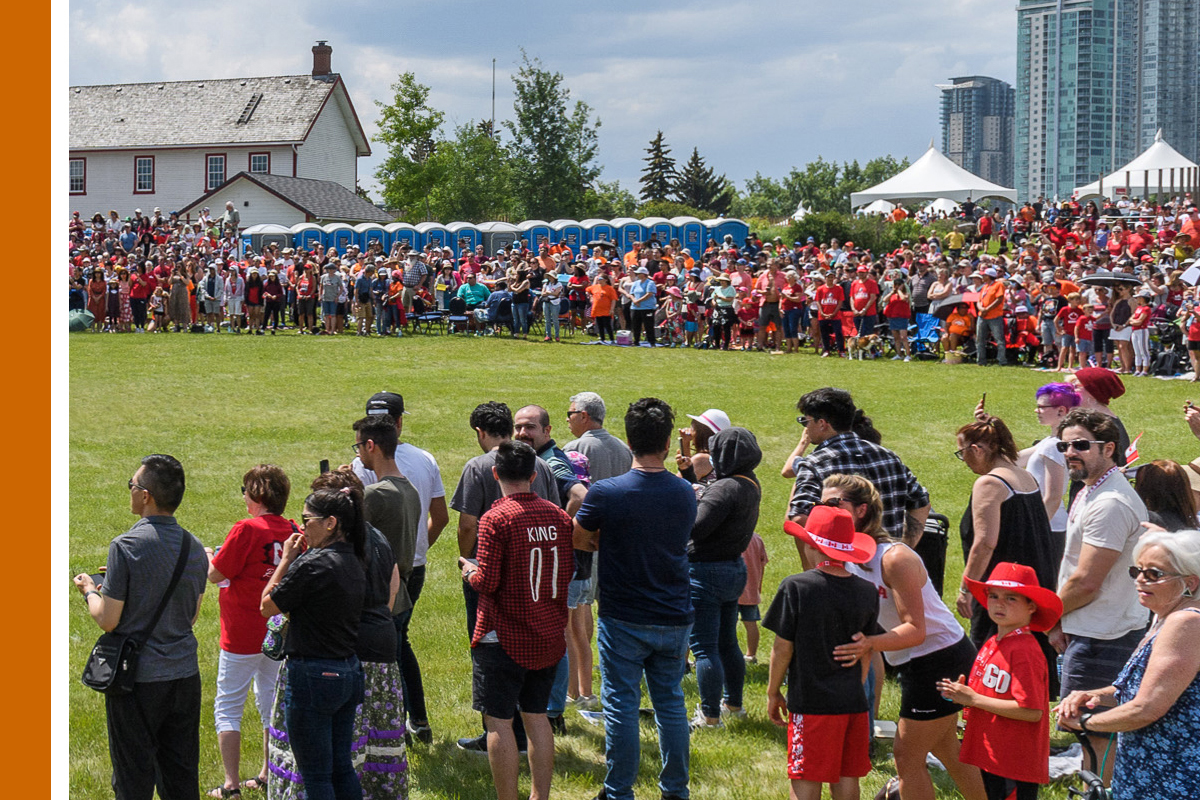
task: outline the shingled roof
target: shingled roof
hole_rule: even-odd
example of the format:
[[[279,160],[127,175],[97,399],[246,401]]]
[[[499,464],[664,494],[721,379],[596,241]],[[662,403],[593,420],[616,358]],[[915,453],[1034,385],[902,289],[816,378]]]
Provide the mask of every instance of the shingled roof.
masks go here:
[[[361,157],[371,151],[341,78],[334,73],[323,80],[304,75],[70,87],[69,124],[69,146],[70,150],[178,147],[226,144],[302,143],[319,112],[331,97],[342,106]]]
[[[319,180],[269,174],[240,172],[219,187],[203,195],[182,209],[181,213],[185,214],[219,194],[228,192],[231,185],[240,180],[248,181],[279,197],[319,221],[373,222],[386,223],[394,221],[394,217],[380,210],[340,184],[332,181]]]

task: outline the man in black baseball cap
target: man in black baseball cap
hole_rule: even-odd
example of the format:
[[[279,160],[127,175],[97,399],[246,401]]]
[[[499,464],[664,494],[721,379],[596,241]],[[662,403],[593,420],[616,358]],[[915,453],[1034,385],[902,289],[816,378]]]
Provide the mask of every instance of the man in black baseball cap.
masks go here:
[[[387,391],[380,391],[375,394],[366,402],[366,415],[388,414],[398,420],[401,416],[405,414],[403,397],[399,394]]]

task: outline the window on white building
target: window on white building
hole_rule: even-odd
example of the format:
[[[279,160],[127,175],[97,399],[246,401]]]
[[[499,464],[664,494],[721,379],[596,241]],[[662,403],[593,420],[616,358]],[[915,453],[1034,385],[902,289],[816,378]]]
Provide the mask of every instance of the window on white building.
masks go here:
[[[70,194],[86,194],[86,159],[81,158],[70,159],[69,164]]]
[[[253,174],[266,174],[270,172],[270,152],[263,153],[251,153],[249,157],[249,172]]]
[[[143,156],[139,157],[135,157],[135,180],[134,193],[153,193],[155,190],[155,160],[154,156]]]
[[[206,191],[217,188],[225,182],[226,166],[226,158],[224,154],[206,156]]]

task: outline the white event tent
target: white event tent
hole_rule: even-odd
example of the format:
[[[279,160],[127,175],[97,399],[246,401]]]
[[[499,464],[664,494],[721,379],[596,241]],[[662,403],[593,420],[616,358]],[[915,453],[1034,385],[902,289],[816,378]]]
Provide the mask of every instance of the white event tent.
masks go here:
[[[1077,199],[1084,199],[1102,196],[1110,198],[1133,195],[1140,196],[1171,194],[1191,190],[1196,186],[1198,175],[1197,165],[1178,152],[1163,140],[1161,128],[1157,133],[1153,144],[1129,163],[1099,180],[1073,190]]]
[[[989,182],[958,166],[937,150],[931,140],[929,149],[920,158],[904,171],[869,189],[851,194],[851,208],[858,208],[880,199],[895,202],[930,201],[945,198],[960,203],[967,200],[978,200],[988,197],[996,197],[1016,202],[1016,191]]]
[[[856,210],[861,215],[870,215],[875,214],[884,215],[888,214],[895,209],[895,205],[885,200],[879,199],[863,207]]]

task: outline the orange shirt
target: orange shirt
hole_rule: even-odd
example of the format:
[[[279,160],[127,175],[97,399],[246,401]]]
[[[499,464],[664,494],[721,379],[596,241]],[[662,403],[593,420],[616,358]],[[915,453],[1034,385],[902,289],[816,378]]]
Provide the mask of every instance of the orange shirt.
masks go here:
[[[961,315],[956,312],[951,312],[946,323],[946,329],[948,333],[963,336],[969,336],[973,330],[974,326],[972,318],[969,314]]]
[[[614,287],[608,284],[593,284],[587,288],[587,292],[591,295],[592,299],[591,317],[611,316],[613,304],[617,299],[617,293]]]
[[[980,313],[984,319],[994,319],[1004,316],[1004,301],[1005,285],[999,279],[984,288],[980,295],[978,306]],[[985,311],[983,310],[993,302],[997,303],[991,310]]]

